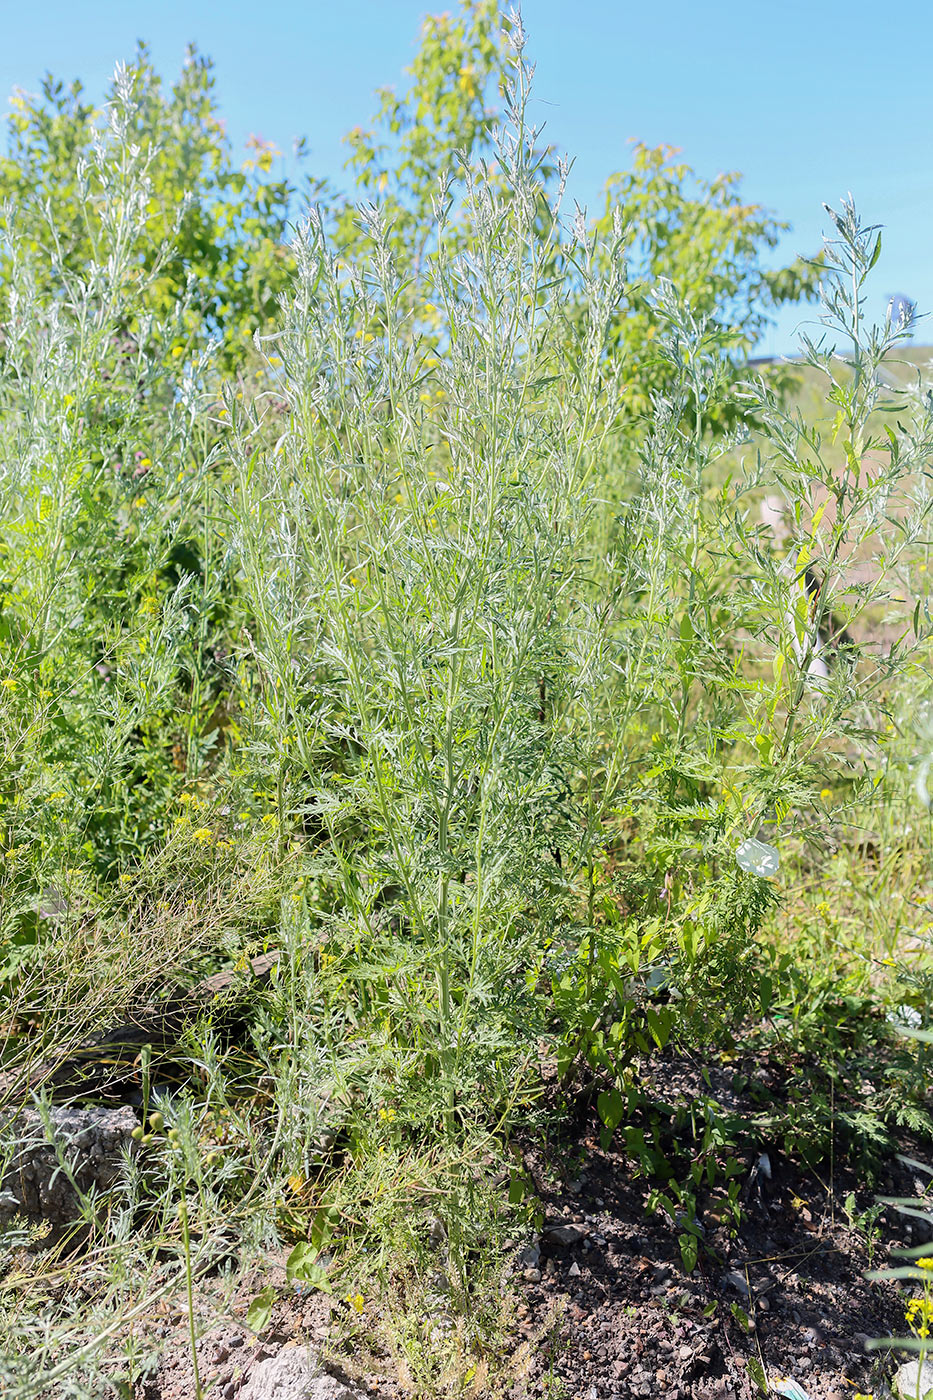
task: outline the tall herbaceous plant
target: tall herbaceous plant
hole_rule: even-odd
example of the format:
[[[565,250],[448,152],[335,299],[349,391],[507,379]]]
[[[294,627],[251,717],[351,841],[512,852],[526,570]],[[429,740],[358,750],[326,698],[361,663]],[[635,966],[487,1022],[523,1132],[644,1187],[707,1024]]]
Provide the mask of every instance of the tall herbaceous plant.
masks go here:
[[[730,1037],[802,1002],[837,969],[800,969],[765,921],[798,871],[808,880],[878,808],[897,726],[923,728],[931,622],[918,564],[930,553],[930,399],[888,374],[908,325],[865,326],[865,285],[881,245],[845,205],[822,263],[824,329],[803,343],[804,368],[823,395],[812,419],[791,410],[771,382],[741,383],[763,291],[754,259],[775,228],[721,182],[688,199],[683,170],[662,154],[595,226],[563,203],[567,170],[530,127],[521,23],[506,22],[503,125],[488,148],[485,105],[473,148],[452,164],[446,128],[419,165],[422,131],[389,109],[405,140],[399,197],[310,212],[286,250],[272,221],[242,253],[237,227],[253,228],[243,172],[218,174],[199,207],[230,233],[221,269],[244,303],[187,278],[204,229],[184,201],[166,234],[159,140],[140,145],[137,77],[118,72],[112,106],[54,205],[3,218],[0,395],[0,976],[9,1064],[58,1057],[158,987],[231,967],[244,993],[170,1047],[173,1081],[125,1172],[123,1209],[87,1219],[115,1285],[100,1316],[156,1283],[157,1253],[137,1223],[143,1204],[194,1279],[193,1249],[222,1221],[258,1248],[288,1242],[325,1286],[402,1238],[489,1236],[515,1206],[477,1185],[537,1096],[557,1115],[573,1075],[647,1171],[659,1169],[638,1123],[652,1051]],[[293,278],[274,325],[267,298],[252,316],[240,259]],[[449,31],[432,21],[425,92],[444,92]],[[690,1141],[692,1180],[718,1150],[710,1134]],[[277,954],[267,985],[247,981],[251,954]],[[482,97],[466,62],[454,83],[472,110]],[[493,7],[483,4],[480,52],[493,65]],[[63,1349],[52,1334],[35,1353],[34,1376]],[[203,159],[222,162],[211,117]],[[19,1150],[7,1119],[0,1163]],[[39,1335],[26,1309],[6,1325]],[[540,1056],[558,1069],[545,1095]],[[198,104],[207,74],[188,70]],[[926,800],[930,763],[913,775]]]
[[[0,881],[1,980],[10,995],[37,1009],[81,998],[116,1001],[140,977],[148,935],[138,928],[135,942],[122,919],[126,958],[116,961],[105,916],[110,898],[130,899],[130,885],[144,887],[139,866],[162,851],[172,820],[172,797],[201,726],[196,687],[205,667],[198,622],[209,610],[207,573],[180,564],[178,550],[201,534],[203,490],[211,468],[208,433],[196,407],[207,361],[194,356],[184,372],[168,353],[186,308],[158,320],[144,308],[170,250],[147,248],[151,154],[131,140],[135,104],[127,71],[118,68],[112,104],[77,172],[72,198],[93,238],[93,256],[77,270],[69,265],[70,243],[48,207],[45,226],[23,232],[15,210],[5,210],[0,436],[0,743],[4,844]],[[161,937],[174,944],[188,936],[162,919]],[[42,266],[50,255],[55,265],[54,291],[45,286]]]
[[[506,1067],[498,1056],[529,1017],[548,919],[564,897],[559,875],[574,745],[563,722],[572,679],[574,618],[584,590],[591,468],[619,409],[619,375],[605,354],[607,328],[622,286],[620,259],[610,255],[608,276],[595,275],[596,252],[579,219],[577,237],[562,247],[558,204],[542,188],[534,132],[525,128],[525,73],[517,53],[505,129],[499,137],[496,170],[468,176],[462,210],[475,230],[467,251],[453,248],[447,195],[440,189],[417,300],[397,269],[378,209],[360,211],[370,250],[348,264],[330,244],[313,214],[296,235],[297,287],[275,345],[289,411],[273,446],[258,441],[258,424],[242,414],[235,426],[237,547],[256,628],[252,733],[285,816],[300,813],[306,828],[327,834],[314,875],[336,890],[327,956],[346,959],[365,1010],[382,1014],[390,1039],[410,1051],[412,1070],[436,1075],[451,1095],[462,1080],[478,1087]],[[439,310],[441,336],[421,319]],[[583,309],[572,325],[567,310],[573,297]]]

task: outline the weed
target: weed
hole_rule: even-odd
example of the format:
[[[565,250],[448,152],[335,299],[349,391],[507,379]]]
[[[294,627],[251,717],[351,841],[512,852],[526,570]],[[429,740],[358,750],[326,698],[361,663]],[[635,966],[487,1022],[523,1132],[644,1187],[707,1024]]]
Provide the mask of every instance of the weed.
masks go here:
[[[453,99],[469,150],[455,163],[451,133],[410,132],[404,104],[383,113],[399,142],[394,184],[361,133],[352,150],[366,180],[386,174],[387,200],[310,208],[282,256],[281,307],[247,305],[221,228],[213,291],[189,282],[191,227],[166,188],[165,108],[146,65],[118,72],[105,127],[47,94],[84,156],[68,184],[42,141],[40,111],[25,118],[18,166],[63,187],[3,222],[0,460],[0,991],[7,1090],[55,1067],[128,1006],[160,1004],[211,971],[274,951],[275,973],[214,1013],[193,1012],[138,1061],[142,1122],[107,1214],[79,1190],[84,1255],[50,1244],[30,1281],[17,1269],[18,1225],[4,1247],[7,1292],[0,1377],[9,1395],[86,1394],[157,1364],[146,1317],[160,1300],[183,1296],[198,1391],[195,1280],[235,1246],[244,1260],[287,1246],[287,1283],[331,1292],[345,1349],[374,1337],[408,1390],[489,1392],[509,1375],[507,1254],[538,1213],[516,1140],[586,1099],[653,1182],[652,1204],[676,1221],[685,1266],[699,1261],[701,1192],[738,1228],[740,1150],[767,1135],[812,1160],[857,1140],[880,1152],[893,1125],[923,1126],[926,1058],[894,1053],[889,998],[923,1016],[930,970],[921,957],[886,991],[880,973],[916,926],[930,823],[905,831],[907,794],[927,783],[920,742],[931,629],[927,594],[912,591],[929,530],[933,418],[925,391],[884,380],[908,328],[865,325],[865,286],[881,245],[846,203],[819,267],[794,273],[797,292],[822,279],[825,333],[803,343],[803,369],[823,396],[805,417],[768,381],[742,382],[741,349],[761,319],[755,256],[776,230],[727,185],[691,200],[686,172],[645,151],[604,219],[563,209],[566,169],[531,126],[524,30],[483,5],[427,34],[410,109],[447,82],[450,53],[468,70]],[[785,1097],[737,1124],[704,1092],[688,1110],[666,1109],[646,1089],[652,1058],[679,1050],[733,1056],[739,1040],[787,1069]],[[236,256],[268,255],[284,192],[263,184],[273,153],[258,152],[258,173],[198,188],[204,219],[253,223]],[[791,524],[781,552],[757,518],[762,491],[781,490]],[[494,132],[473,66],[500,73],[505,117]],[[655,213],[666,198],[675,236],[664,263]],[[276,1297],[263,1288],[247,1314],[261,1331]],[[218,135],[202,132],[204,160],[223,171]],[[201,68],[178,91],[182,107],[204,89]],[[709,296],[688,299],[699,257]],[[10,1118],[0,1131],[7,1161],[17,1150]]]

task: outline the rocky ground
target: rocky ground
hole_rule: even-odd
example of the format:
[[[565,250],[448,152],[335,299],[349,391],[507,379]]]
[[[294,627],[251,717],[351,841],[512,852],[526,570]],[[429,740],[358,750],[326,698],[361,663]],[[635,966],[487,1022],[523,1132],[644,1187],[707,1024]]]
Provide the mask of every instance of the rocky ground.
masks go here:
[[[902,1354],[865,1348],[869,1340],[905,1334],[905,1294],[896,1283],[866,1280],[867,1271],[889,1262],[891,1246],[923,1244],[931,1237],[928,1221],[877,1206],[878,1196],[918,1197],[931,1179],[909,1161],[933,1161],[929,1143],[903,1141],[904,1156],[889,1155],[872,1185],[844,1159],[810,1172],[766,1140],[747,1150],[733,1149],[735,1206],[724,1206],[723,1175],[697,1189],[694,1218],[700,1231],[696,1261],[684,1257],[684,1219],[651,1207],[652,1185],[617,1137],[605,1147],[594,1107],[581,1110],[575,1132],[546,1149],[540,1141],[525,1151],[526,1179],[537,1223],[516,1246],[501,1283],[505,1335],[487,1367],[451,1393],[514,1400],[603,1400],[658,1396],[670,1400],[746,1400],[765,1391],[812,1400],[886,1396]],[[360,1313],[347,1328],[348,1303],[286,1282],[285,1250],[232,1277],[222,1270],[197,1282],[199,1374],[205,1400],[398,1400],[422,1393],[387,1355],[378,1297],[359,1298]],[[146,1349],[162,1354],[157,1369],[136,1379],[131,1400],[194,1400],[196,1393],[184,1299],[177,1296],[154,1305],[144,1324]],[[658,1064],[656,1082],[645,1086],[661,1103],[698,1103],[703,1097],[697,1075],[720,1110],[747,1122],[756,1110],[735,1087],[749,1082],[723,1067],[697,1067],[669,1055]],[[68,1200],[42,1188],[56,1166],[51,1149],[36,1143],[17,1177],[4,1182],[11,1210],[63,1209]],[[267,1321],[257,1331],[246,1322],[249,1303],[265,1288],[274,1298]],[[121,1107],[106,1131],[129,1133],[133,1110]],[[443,1242],[436,1244],[438,1273],[444,1275]],[[437,1327],[437,1348],[445,1347],[443,1326]],[[88,1148],[87,1171],[98,1160]]]
[[[865,1234],[851,1228],[843,1203],[857,1184],[843,1168],[831,1182],[803,1173],[775,1151],[752,1163],[743,1186],[742,1217],[738,1230],[710,1223],[696,1269],[686,1272],[678,1242],[681,1226],[646,1207],[649,1188],[624,1156],[587,1138],[583,1172],[561,1189],[549,1189],[542,1173],[543,1228],[516,1256],[508,1285],[513,1322],[506,1348],[511,1396],[558,1396],[573,1400],[660,1396],[668,1400],[742,1400],[762,1393],[761,1382],[793,1379],[808,1400],[851,1400],[858,1394],[881,1397],[902,1356],[865,1350],[867,1340],[904,1332],[904,1301],[895,1284],[866,1282],[869,1265],[884,1263],[888,1244],[918,1242],[910,1222],[892,1212],[882,1218],[871,1251]],[[365,1395],[395,1400],[403,1393],[396,1375],[371,1355],[343,1353],[328,1345],[330,1300],[283,1289],[268,1328],[258,1340],[235,1317],[258,1284],[284,1282],[280,1260],[263,1275],[244,1280],[228,1321],[213,1328],[200,1345],[202,1380],[209,1400],[339,1400]],[[140,1392],[140,1400],[188,1400],[194,1393],[181,1316],[164,1329],[168,1347],[160,1370]],[[893,1160],[880,1187],[895,1194],[914,1194],[927,1184],[907,1167]],[[296,1368],[295,1358],[308,1347],[314,1357],[324,1354],[330,1378]],[[871,1204],[871,1195],[859,1194],[860,1205]],[[284,1383],[289,1364],[295,1384]]]
[[[565,1394],[593,1400],[614,1396],[663,1396],[670,1400],[741,1400],[761,1393],[760,1381],[794,1378],[811,1400],[836,1400],[878,1390],[879,1375],[892,1371],[884,1356],[865,1351],[867,1339],[904,1332],[904,1306],[895,1285],[865,1282],[869,1261],[866,1239],[848,1228],[843,1203],[851,1183],[840,1179],[831,1191],[769,1153],[771,1174],[743,1207],[743,1222],[733,1238],[723,1225],[708,1232],[697,1269],[684,1272],[675,1224],[659,1214],[645,1215],[645,1183],[633,1180],[616,1155],[593,1148],[578,1196],[551,1198],[538,1261],[526,1267],[519,1334],[531,1338],[556,1310],[561,1320],[530,1364],[527,1390],[544,1395],[552,1375],[565,1381]],[[902,1235],[900,1222],[889,1221],[885,1236]],[[889,1184],[913,1192],[915,1183],[900,1179]]]

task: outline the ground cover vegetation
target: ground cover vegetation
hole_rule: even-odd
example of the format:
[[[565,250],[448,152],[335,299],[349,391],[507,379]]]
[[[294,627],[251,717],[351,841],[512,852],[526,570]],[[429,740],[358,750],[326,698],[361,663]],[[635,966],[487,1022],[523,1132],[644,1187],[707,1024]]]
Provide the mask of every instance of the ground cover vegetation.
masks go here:
[[[675,151],[636,147],[595,219],[564,205],[567,165],[535,130],[522,22],[484,1],[427,21],[406,93],[382,92],[373,125],[348,136],[348,196],[313,178],[293,189],[262,141],[239,164],[216,116],[210,65],[193,53],[170,91],[140,51],[99,110],[50,80],[38,98],[15,94],[0,180],[0,925],[5,1171],[18,1153],[16,1107],[28,1082],[48,1125],[54,1076],[92,1035],[225,969],[234,973],[221,1007],[174,1022],[171,1045],[141,1044],[128,1070],[140,1132],[107,1203],[82,1190],[76,1230],[52,1237],[17,1216],[0,1236],[0,1375],[10,1396],[133,1394],[159,1360],[147,1320],[159,1299],[188,1298],[198,1275],[285,1248],[288,1283],[339,1296],[338,1331],[416,1393],[508,1389],[508,1251],[541,1221],[530,1147],[572,1167],[574,1132],[587,1114],[651,1185],[651,1207],[676,1221],[684,1268],[703,1262],[705,1209],[737,1223],[741,1171],[766,1145],[818,1170],[845,1159],[866,1181],[895,1142],[929,1131],[927,1042],[898,1034],[899,1023],[926,1025],[930,989],[929,576],[933,409],[904,324],[865,322],[866,285],[882,243],[849,202],[828,214],[830,237],[819,259],[767,271],[779,224],[742,200],[737,178],[697,179]],[[652,1087],[672,1056],[728,1067],[740,1049],[782,1083],[727,1115],[710,1085],[678,1109]],[[821,320],[793,372],[756,378],[744,359],[775,304],[819,296]],[[760,521],[761,498],[777,493],[786,505],[783,539]],[[267,1287],[249,1314],[261,1332],[279,1296]]]

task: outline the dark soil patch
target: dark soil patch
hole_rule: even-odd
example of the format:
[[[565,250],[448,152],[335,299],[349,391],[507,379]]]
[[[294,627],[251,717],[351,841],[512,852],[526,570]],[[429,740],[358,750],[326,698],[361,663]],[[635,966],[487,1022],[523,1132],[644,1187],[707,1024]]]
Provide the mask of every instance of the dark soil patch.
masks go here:
[[[710,1197],[698,1194],[696,1218],[703,1231],[697,1266],[686,1272],[679,1242],[684,1223],[649,1207],[650,1185],[620,1150],[601,1148],[595,1114],[584,1137],[584,1167],[576,1181],[551,1191],[539,1163],[528,1160],[547,1210],[537,1263],[525,1256],[516,1274],[517,1343],[530,1343],[528,1371],[514,1395],[550,1395],[561,1381],[564,1395],[587,1400],[661,1395],[668,1400],[741,1400],[761,1394],[758,1377],[795,1379],[811,1400],[834,1400],[875,1391],[894,1367],[888,1351],[867,1353],[867,1340],[905,1334],[904,1295],[894,1283],[866,1281],[866,1272],[889,1263],[891,1246],[917,1244],[931,1237],[927,1225],[887,1209],[878,1221],[872,1250],[864,1234],[850,1228],[845,1198],[854,1192],[858,1211],[872,1205],[878,1195],[917,1196],[928,1181],[893,1157],[870,1192],[846,1164],[811,1174],[773,1149],[751,1154],[745,1164],[737,1226],[704,1209]],[[905,1144],[916,1157],[917,1144]]]

